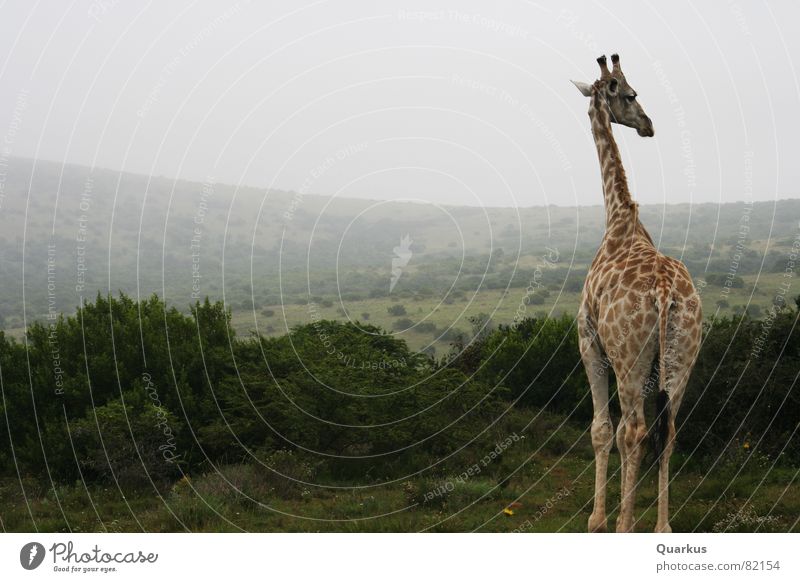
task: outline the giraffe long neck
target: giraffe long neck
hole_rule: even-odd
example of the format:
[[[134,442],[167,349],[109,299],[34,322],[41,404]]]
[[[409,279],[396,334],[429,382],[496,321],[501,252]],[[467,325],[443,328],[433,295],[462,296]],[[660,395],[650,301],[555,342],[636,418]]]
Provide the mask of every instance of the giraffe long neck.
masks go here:
[[[639,225],[637,206],[631,197],[624,168],[621,159],[619,150],[612,132],[609,107],[599,91],[594,91],[591,99],[592,103],[589,113],[594,138],[598,154],[602,175],[606,217],[606,232],[616,232],[622,235],[632,233]]]

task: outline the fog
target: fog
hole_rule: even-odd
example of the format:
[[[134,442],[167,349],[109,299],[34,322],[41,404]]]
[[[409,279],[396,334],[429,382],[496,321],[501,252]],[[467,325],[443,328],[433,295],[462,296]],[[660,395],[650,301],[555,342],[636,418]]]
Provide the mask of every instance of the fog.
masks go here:
[[[800,52],[796,27],[800,11],[794,2],[559,2],[372,1],[234,3],[227,8],[212,2],[47,2],[5,2],[0,21],[0,132],[4,158],[25,157],[194,180],[206,180],[329,195],[387,200],[417,200],[442,204],[508,206],[600,204],[599,170],[586,113],[588,103],[568,81],[597,78],[596,56],[618,52],[625,72],[655,126],[656,137],[644,140],[629,128],[615,128],[635,197],[641,203],[722,202],[797,197],[800,168],[796,162],[800,93],[794,59]]]

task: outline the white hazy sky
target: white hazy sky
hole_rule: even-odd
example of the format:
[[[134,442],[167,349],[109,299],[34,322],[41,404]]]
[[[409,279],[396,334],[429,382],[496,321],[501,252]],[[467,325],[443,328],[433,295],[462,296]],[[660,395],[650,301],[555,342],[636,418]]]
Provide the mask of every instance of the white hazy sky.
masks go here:
[[[600,204],[599,169],[586,115],[587,102],[568,81],[596,79],[596,56],[619,51],[625,73],[655,125],[656,138],[641,139],[629,128],[615,130],[636,198],[643,203],[761,200],[800,196],[798,153],[800,90],[797,70],[799,5],[794,1],[631,2],[558,2],[433,0],[396,2],[359,0],[239,2],[227,8],[216,2],[30,1],[6,1],[0,9],[0,133],[4,156],[33,157],[151,174],[280,188],[332,195],[476,205]]]

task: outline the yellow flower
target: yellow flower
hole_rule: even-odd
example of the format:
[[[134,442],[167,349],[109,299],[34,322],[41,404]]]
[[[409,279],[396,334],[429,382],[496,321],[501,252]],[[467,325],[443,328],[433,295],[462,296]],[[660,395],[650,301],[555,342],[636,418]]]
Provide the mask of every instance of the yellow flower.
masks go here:
[[[507,507],[503,511],[504,514],[508,516],[513,516],[514,514],[513,510]]]
[[[175,493],[181,493],[185,490],[188,490],[191,486],[191,478],[187,475],[183,475],[181,479],[179,480],[173,485],[172,490]]]
[[[743,448],[745,449],[749,449],[750,447],[749,441],[748,443],[747,441],[743,444]]]

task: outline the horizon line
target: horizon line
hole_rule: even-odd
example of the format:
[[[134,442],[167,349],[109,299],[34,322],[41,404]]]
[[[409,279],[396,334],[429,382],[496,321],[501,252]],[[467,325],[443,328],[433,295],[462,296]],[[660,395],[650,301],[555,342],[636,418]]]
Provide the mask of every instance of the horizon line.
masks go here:
[[[102,166],[91,166],[83,163],[54,160],[46,158],[37,158],[21,155],[9,155],[4,166],[8,167],[10,161],[16,160],[34,164],[43,163],[84,169],[90,172],[96,171],[130,175],[144,179],[196,184],[202,187],[206,182],[199,179],[147,174],[128,170],[124,170]],[[360,197],[336,197],[330,194],[310,193],[301,193],[296,189],[271,188],[249,184],[235,184],[228,182],[215,182],[214,187],[221,186],[240,190],[245,189],[280,193],[288,195],[296,195],[300,194],[304,197],[315,197],[329,199],[337,198],[346,201],[373,202],[385,202],[397,204],[406,204],[422,206],[430,206],[436,203],[418,201]],[[706,201],[702,202],[683,202],[639,203],[640,207],[692,206],[711,205],[716,206],[742,204],[759,204],[776,203],[784,201],[800,200],[800,194],[794,197],[787,195],[782,197],[764,200],[753,200],[749,201],[738,199],[733,201],[719,202]],[[445,203],[436,205],[444,207],[457,208],[495,209],[558,208],[586,208],[603,207],[604,203],[590,204],[561,205],[552,203],[521,206],[503,206],[455,204]]]

